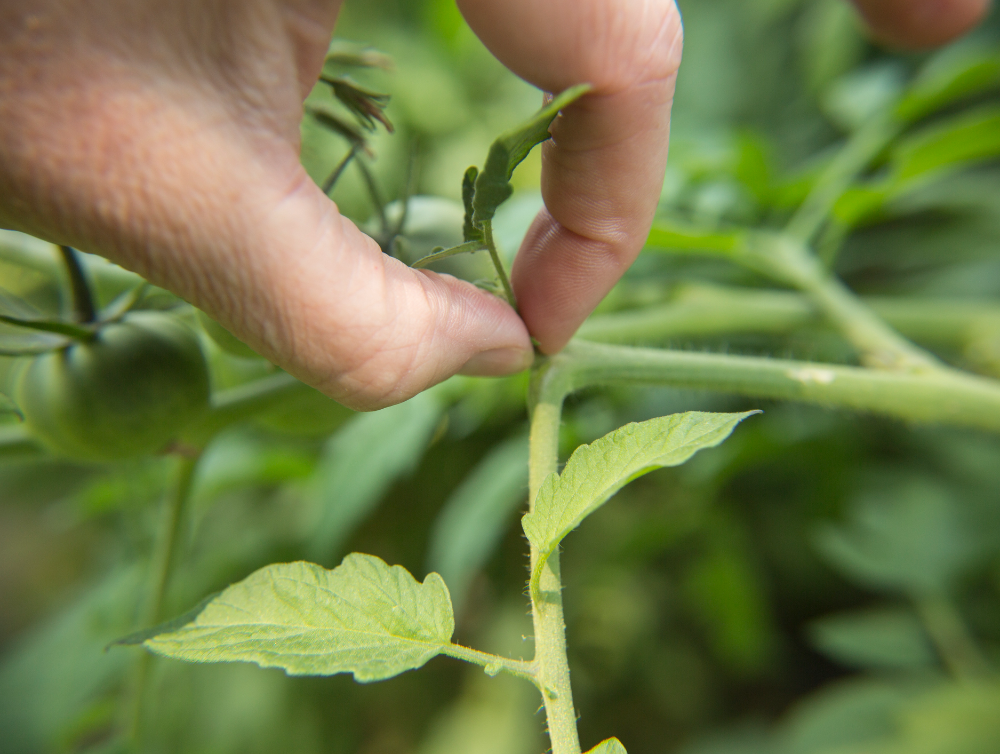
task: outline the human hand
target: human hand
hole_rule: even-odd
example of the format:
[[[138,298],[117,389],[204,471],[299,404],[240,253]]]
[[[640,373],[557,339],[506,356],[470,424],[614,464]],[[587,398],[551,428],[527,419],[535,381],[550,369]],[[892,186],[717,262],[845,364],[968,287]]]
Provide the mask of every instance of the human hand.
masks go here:
[[[0,224],[105,255],[196,304],[277,364],[349,406],[368,409],[400,401],[458,371],[494,375],[524,368],[532,356],[526,328],[506,304],[458,280],[411,269],[382,254],[310,181],[297,161],[302,100],[316,80],[341,1],[337,0],[111,0],[67,3],[54,0],[0,0]],[[477,33],[510,69],[549,92],[588,80],[595,89],[557,120],[544,154],[543,184],[546,206],[529,233],[512,273],[524,321],[547,353],[559,350],[637,255],[651,223],[666,160],[670,105],[681,49],[681,23],[672,0],[505,0],[459,0],[461,8]],[[882,34],[917,43],[937,42],[971,24],[988,0],[857,0]]]

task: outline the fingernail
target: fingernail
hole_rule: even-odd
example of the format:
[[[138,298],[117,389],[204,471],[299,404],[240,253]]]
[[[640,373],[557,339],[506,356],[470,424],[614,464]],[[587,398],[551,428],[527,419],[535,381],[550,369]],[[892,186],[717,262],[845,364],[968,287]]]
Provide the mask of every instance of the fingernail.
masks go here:
[[[531,366],[535,355],[531,351],[515,348],[500,348],[482,352],[470,358],[459,372],[467,376],[500,376],[512,374],[522,371]]]

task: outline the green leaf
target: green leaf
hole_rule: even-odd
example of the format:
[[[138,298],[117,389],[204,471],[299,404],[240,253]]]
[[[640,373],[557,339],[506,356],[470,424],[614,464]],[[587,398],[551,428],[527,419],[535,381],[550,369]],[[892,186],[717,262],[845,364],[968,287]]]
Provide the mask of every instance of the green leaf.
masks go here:
[[[915,178],[950,168],[957,168],[971,162],[994,158],[1000,155],[1000,107],[985,107],[947,119],[919,132],[903,141],[892,155],[892,178],[895,183],[912,182]]]
[[[816,545],[828,561],[850,578],[869,587],[920,597],[947,593],[955,581],[981,554],[966,524],[960,516],[958,503],[948,492],[924,480],[914,480],[905,486],[868,495],[857,500],[851,508],[848,521],[840,526],[828,525],[817,530]]]
[[[280,667],[291,675],[329,675],[350,671],[359,682],[382,680],[421,666],[448,646],[455,626],[447,587],[439,575],[431,573],[421,585],[401,566],[389,566],[377,557],[355,553],[346,557],[333,571],[305,562],[269,565],[223,591],[185,628],[148,639],[144,645],[159,655],[195,662],[253,661],[262,667]]]
[[[471,166],[465,172],[462,183],[462,196],[464,208],[463,237],[466,242],[483,240],[483,231],[476,227],[473,221],[474,211],[473,201],[475,194],[475,185],[479,172],[477,166]]]
[[[1000,54],[993,52],[971,52],[967,49],[955,48],[943,51],[931,59],[914,81],[897,106],[895,112],[897,118],[905,122],[912,122],[956,102],[1000,87]]]
[[[429,544],[428,569],[440,573],[448,585],[455,607],[459,609],[473,576],[490,558],[510,522],[512,513],[526,500],[528,479],[527,465],[528,457],[527,436],[521,436],[498,445],[487,454],[449,497],[436,520]]]
[[[680,465],[701,449],[716,446],[729,436],[739,422],[758,411],[733,414],[697,412],[670,415],[639,423],[628,424],[588,445],[581,446],[573,453],[561,474],[552,474],[543,482],[536,499],[533,512],[526,514],[521,521],[529,541],[542,553],[535,574],[565,536],[627,483],[655,469]]]
[[[183,628],[197,619],[201,612],[219,596],[222,592],[215,592],[204,598],[194,607],[181,615],[150,628],[134,632],[112,642],[106,649],[116,646],[135,646],[143,644],[148,640],[160,635],[172,633]]]
[[[837,661],[850,666],[879,669],[921,669],[934,665],[937,659],[933,648],[919,620],[911,611],[901,608],[886,608],[877,610],[842,614],[825,617],[811,624],[808,633],[811,643],[820,651]]]
[[[375,507],[392,484],[398,479],[412,472],[423,455],[441,421],[444,409],[441,400],[430,391],[418,395],[406,402],[375,412],[358,415],[351,419],[327,444],[310,486],[309,499],[317,509],[317,516],[311,527],[311,536],[306,550],[308,557],[321,563],[334,562],[341,553],[339,549],[356,527]]]
[[[605,740],[587,752],[586,754],[627,754],[625,748],[618,739],[613,737]]]
[[[534,146],[550,138],[549,127],[560,111],[591,89],[589,84],[580,84],[564,91],[540,110],[529,120],[520,126],[501,135],[491,146],[484,167],[475,180],[475,194],[472,200],[474,225],[479,228],[491,220],[497,209],[513,192],[510,182],[513,172]]]
[[[734,253],[742,244],[746,234],[741,231],[730,231],[699,228],[671,220],[658,220],[651,229],[645,247],[652,248],[711,251],[715,252]]]

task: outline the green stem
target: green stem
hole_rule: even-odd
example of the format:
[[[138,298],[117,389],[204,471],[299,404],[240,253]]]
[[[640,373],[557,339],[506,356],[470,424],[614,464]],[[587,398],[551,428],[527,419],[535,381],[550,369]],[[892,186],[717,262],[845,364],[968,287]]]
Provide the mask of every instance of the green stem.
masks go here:
[[[150,576],[147,600],[140,623],[142,627],[154,626],[161,622],[163,615],[164,600],[176,561],[191,493],[193,480],[199,458],[195,457],[180,459],[176,480],[171,493],[165,498],[151,558]],[[142,751],[142,725],[149,689],[149,672],[151,656],[148,652],[141,652],[138,657],[132,685],[133,693],[128,735],[133,751]]]
[[[483,232],[485,245],[489,252],[499,278],[503,287],[507,300],[511,307],[517,311],[517,306],[512,287],[495,243],[492,232],[492,224],[490,220],[483,222]]]
[[[577,754],[581,752],[576,724],[576,712],[573,704],[566,644],[559,556],[558,551],[549,557],[541,571],[538,590],[530,590],[536,652],[534,662],[546,712],[552,754]],[[530,435],[529,470],[529,498],[532,511],[539,488],[546,477],[557,471],[559,430],[562,405],[568,387],[560,373],[553,368],[553,363],[548,360],[535,369],[533,388],[533,405]],[[541,553],[532,545],[530,573],[535,572]]]
[[[888,371],[768,358],[758,358],[605,345],[574,340],[563,352],[552,358],[554,365],[567,377],[573,390],[600,384],[656,384],[682,388],[727,392],[753,397],[787,400],[867,411],[919,423],[933,423],[980,428],[1000,433],[1000,383],[954,370],[937,370],[921,373]]]
[[[784,291],[703,285],[691,285],[677,289],[670,303],[640,309],[623,311],[591,317],[579,330],[579,336],[586,340],[613,343],[657,344],[676,338],[748,333],[783,335],[800,328],[821,324],[821,318],[815,306],[802,294]],[[991,355],[994,361],[1000,362],[1000,306],[994,302],[936,298],[903,298],[873,297],[861,299],[864,304],[902,334],[923,343],[963,350],[984,349],[982,345],[994,339],[997,343],[997,352]]]
[[[441,653],[451,657],[484,667],[488,674],[494,675],[502,670],[516,677],[522,678],[541,688],[539,683],[536,664],[532,662],[511,659],[451,643]]]
[[[85,342],[94,340],[96,336],[95,332],[90,328],[54,320],[28,320],[0,314],[0,322],[17,327],[43,332],[63,335],[79,341]]]
[[[890,117],[884,116],[874,119],[858,130],[840,150],[819,177],[809,194],[786,226],[787,234],[805,244],[809,244],[821,228],[838,200],[854,180],[891,141],[900,131],[901,125]]]
[[[960,614],[948,597],[944,595],[921,596],[914,599],[917,610],[942,659],[954,677],[961,679],[970,679],[981,678],[989,674],[990,670],[989,664],[977,646]]]
[[[96,309],[94,303],[93,296],[78,255],[75,250],[68,246],[60,245],[59,249],[69,278],[71,289],[73,308],[76,321],[82,323],[90,323],[96,320]]]
[[[863,363],[877,368],[921,371],[944,368],[942,364],[934,357],[902,337],[876,315],[835,276],[827,271],[816,257],[804,246],[785,236],[758,236],[755,243],[762,248],[752,253],[764,255],[780,276],[810,297],[816,306],[859,352]]]

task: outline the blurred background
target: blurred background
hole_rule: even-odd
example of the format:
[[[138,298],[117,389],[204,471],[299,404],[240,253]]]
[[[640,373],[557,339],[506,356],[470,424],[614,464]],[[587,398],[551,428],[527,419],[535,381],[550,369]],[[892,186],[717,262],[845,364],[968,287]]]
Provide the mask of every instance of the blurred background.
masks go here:
[[[584,748],[616,735],[632,754],[996,754],[1000,747],[1000,500],[1000,438],[982,432],[921,426],[847,412],[664,388],[615,388],[576,394],[566,407],[563,454],[627,422],[678,411],[765,409],[720,447],[633,483],[566,540],[563,564],[570,658]],[[265,564],[304,558],[331,567],[352,550],[374,554],[417,575],[438,570],[452,589],[461,643],[518,657],[533,655],[524,589],[528,554],[518,521],[527,499],[525,376],[501,380],[454,379],[398,407],[359,416],[308,390],[224,431],[208,448],[196,475],[191,514],[164,612],[171,617]],[[0,445],[0,754],[116,751],[118,722],[139,649],[104,646],[135,628],[160,506],[179,460],[166,454],[106,465],[78,465]],[[870,43],[848,5],[837,0],[680,0],[686,36],[662,212],[706,223],[780,223],[817,170],[870,106],[896,93],[929,56],[895,53]],[[348,677],[296,678],[246,665],[197,666],[158,660],[151,663],[149,750],[189,754],[536,754],[547,749],[536,691],[526,684],[439,657],[422,669],[379,684],[359,685]],[[396,133],[376,132],[364,161],[385,204],[414,194],[398,253],[414,256],[461,240],[461,176],[469,165],[482,163],[493,137],[537,110],[541,95],[500,67],[470,32],[450,0],[347,0],[336,36],[377,48],[395,65],[354,72],[357,80],[392,97],[387,111]],[[963,325],[942,333],[926,321],[913,335],[958,366],[996,376],[1000,367],[1000,145],[991,144],[974,160],[913,191],[848,233],[836,269],[854,290],[885,306],[933,300]],[[761,287],[754,275],[717,261],[644,255],[597,315],[677,302],[731,301],[732,286]],[[851,351],[821,324],[806,316],[770,333],[679,326],[657,340],[674,348],[847,362]],[[0,286],[54,312],[66,298],[50,246],[4,231],[0,235]],[[515,173],[516,192],[496,220],[498,243],[511,256],[540,202],[537,151]],[[274,372],[263,359],[232,355],[203,333],[215,391],[233,388]],[[344,139],[306,117],[302,162],[323,183],[347,150]],[[332,193],[341,210],[377,235],[380,221],[362,171],[348,167]],[[91,257],[86,266],[104,301],[132,284],[131,275]],[[948,54],[1000,54],[1000,20],[995,17]],[[157,291],[145,305],[165,307],[178,303]],[[15,368],[14,359],[0,358],[0,380]],[[974,106],[996,105],[996,92],[982,95]]]

